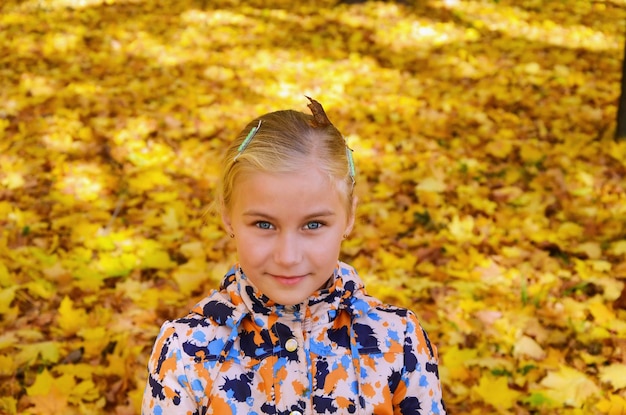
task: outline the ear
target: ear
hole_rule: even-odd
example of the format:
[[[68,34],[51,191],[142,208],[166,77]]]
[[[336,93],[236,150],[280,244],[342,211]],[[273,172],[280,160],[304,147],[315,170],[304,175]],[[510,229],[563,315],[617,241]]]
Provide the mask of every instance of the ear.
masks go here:
[[[230,214],[229,213],[222,202],[220,206],[221,216],[223,224],[227,232],[227,233],[231,234],[235,233],[233,231]]]
[[[347,223],[345,230],[344,235],[349,235],[353,228],[355,222],[356,214],[356,208],[358,200],[358,196],[353,196],[352,198],[351,207]]]

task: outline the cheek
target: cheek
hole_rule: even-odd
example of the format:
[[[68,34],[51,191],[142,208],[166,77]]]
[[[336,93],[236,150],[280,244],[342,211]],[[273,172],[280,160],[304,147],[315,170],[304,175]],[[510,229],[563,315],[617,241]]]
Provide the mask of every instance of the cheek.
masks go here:
[[[332,235],[332,237],[326,238],[313,244],[310,248],[311,252],[314,252],[320,259],[322,258],[326,259],[331,258],[336,258],[339,254],[340,249],[342,240],[341,236]]]
[[[254,262],[257,257],[262,256],[262,252],[267,249],[266,245],[262,244],[258,244],[254,243],[251,239],[244,234],[241,233],[236,236],[236,244],[237,252],[241,260],[245,260],[249,262]]]
[[[258,264],[271,259],[277,248],[274,242],[269,238],[260,238],[249,235],[246,235],[245,232],[236,237],[238,240],[236,245],[239,258],[244,260],[249,263],[253,263]]]

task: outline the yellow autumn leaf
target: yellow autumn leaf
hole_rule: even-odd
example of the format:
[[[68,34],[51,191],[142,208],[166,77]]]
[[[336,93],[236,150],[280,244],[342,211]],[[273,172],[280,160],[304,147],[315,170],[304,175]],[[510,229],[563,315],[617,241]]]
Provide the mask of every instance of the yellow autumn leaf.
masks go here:
[[[622,319],[617,319],[612,322],[612,326],[610,328],[611,332],[620,337],[621,338],[625,338],[626,336],[626,321],[620,320]]]
[[[1,351],[9,347],[11,347],[18,342],[18,340],[15,332],[9,332],[7,333],[0,333],[0,351]]]
[[[469,348],[465,349],[461,349],[457,346],[446,348],[441,350],[442,360],[443,363],[441,368],[442,372],[442,376],[452,381],[457,379],[464,380],[469,377],[469,372],[467,368],[467,362],[477,357],[477,350]]]
[[[32,364],[38,359],[41,354],[41,349],[39,343],[26,343],[18,346],[19,351],[15,355],[15,360],[18,365],[22,365],[26,363]]]
[[[143,240],[137,254],[140,259],[140,264],[141,268],[168,269],[174,266],[175,264],[170,258],[168,253],[159,242],[150,240]]]
[[[195,242],[190,242],[180,245],[180,251],[186,258],[201,257],[205,256],[204,246],[202,242],[198,241],[193,241]]]
[[[537,143],[529,142],[524,144],[520,146],[520,156],[522,160],[526,163],[535,163],[539,161],[546,156],[545,150],[540,148],[540,147]]]
[[[604,260],[596,259],[589,259],[591,260],[587,260],[587,261],[592,269],[596,271],[601,273],[604,272],[609,272],[612,268],[612,264],[609,262]]]
[[[587,316],[587,312],[588,306],[583,302],[577,301],[571,298],[564,298],[561,303],[563,306],[563,308],[567,314],[571,318],[577,321],[584,321]]]
[[[34,405],[34,409],[35,413],[43,415],[57,415],[67,412],[69,395],[76,385],[73,376],[64,375],[58,378],[53,378],[47,370],[45,370],[38,375],[33,385],[26,388],[29,399]]]
[[[78,383],[71,391],[68,401],[77,404],[82,401],[90,402],[94,401],[100,397],[100,393],[98,389],[92,380],[85,380]]]
[[[511,372],[515,369],[511,361],[504,358],[496,357],[478,357],[473,359],[469,359],[465,364],[472,366],[478,366],[489,369],[490,371],[497,370],[495,371],[504,370]]]
[[[622,239],[620,240],[612,243],[610,247],[608,252],[612,255],[617,256],[625,255],[626,253],[626,239]]]
[[[475,222],[473,216],[468,216],[461,218],[455,215],[452,220],[448,226],[448,228],[452,236],[460,242],[465,242],[474,238],[474,230]]]
[[[23,285],[31,295],[42,298],[48,300],[55,295],[55,288],[53,284],[49,281],[42,279],[38,278]]]
[[[32,344],[27,346],[33,347],[39,354],[44,361],[52,363],[58,363],[60,356],[59,343],[55,341],[44,341],[44,342]]]
[[[0,219],[5,220],[11,216],[9,215],[12,215],[14,211],[14,207],[12,203],[8,201],[0,201]]]
[[[151,250],[144,253],[141,259],[141,268],[165,269],[172,268],[175,264],[171,260],[168,253],[162,250]]]
[[[17,368],[16,360],[14,357],[6,355],[0,355],[0,376],[12,376]]]
[[[55,367],[54,372],[55,374],[72,376],[78,380],[82,380],[91,379],[94,374],[97,375],[101,374],[105,372],[105,368],[101,367],[95,367],[89,363],[72,363],[70,364],[60,364]]]
[[[140,172],[136,176],[129,178],[128,182],[131,187],[140,191],[146,191],[151,190],[157,186],[161,186],[170,185],[172,182],[171,178],[159,169],[155,170],[149,170]]]
[[[24,186],[25,181],[23,175],[17,172],[8,172],[5,177],[0,183],[4,186],[9,189],[18,189]]]
[[[609,154],[617,160],[622,162],[623,165],[626,166],[626,142],[622,140],[616,140],[618,141],[608,143],[610,147],[609,150]]]
[[[15,297],[15,293],[18,287],[19,286],[11,286],[11,287],[0,289],[0,315],[7,313],[11,310],[11,305]]]
[[[105,373],[110,374],[125,373],[127,370],[127,365],[126,361],[122,358],[118,357],[119,358],[113,359],[111,361],[104,370]]]
[[[558,227],[557,233],[558,237],[562,240],[575,239],[581,237],[583,233],[583,228],[579,225],[575,223],[571,222],[565,222]]]
[[[81,328],[77,333],[78,336],[84,339],[84,353],[87,358],[94,356],[98,356],[105,348],[110,340],[110,335],[108,335],[106,328],[101,326],[97,327],[90,326]]]
[[[602,249],[598,242],[586,242],[579,244],[574,248],[574,252],[580,253],[584,253],[588,258],[595,259],[599,259],[602,255]]]
[[[6,396],[2,396],[4,397],[0,397],[0,413],[4,413],[8,415],[16,415],[17,413],[17,401],[14,397]]]
[[[144,392],[144,388],[143,387],[139,387],[134,389],[129,392],[128,397],[131,403],[131,413],[140,413],[141,411],[141,405]]]
[[[26,391],[29,396],[44,396],[49,394],[54,384],[55,385],[60,386],[62,390],[69,391],[74,385],[73,378],[70,376],[63,376],[60,378],[55,379],[47,369],[44,369],[36,378],[34,383],[30,386],[26,387]]]
[[[545,378],[541,380],[540,385],[546,389],[544,392],[550,399],[561,404],[576,407],[581,407],[587,398],[600,394],[600,389],[589,377],[575,369],[567,366],[561,366],[558,370],[549,372]]]
[[[541,360],[545,358],[546,354],[541,345],[532,338],[528,336],[524,335],[516,340],[513,350],[513,355],[517,357],[525,356],[537,360]]]
[[[416,190],[420,191],[429,192],[440,193],[445,191],[447,187],[444,181],[438,178],[432,177],[422,179],[416,187]]]
[[[193,258],[186,263],[176,268],[172,274],[172,278],[176,281],[180,291],[183,295],[189,295],[207,281],[210,277],[205,259],[197,257],[198,258]]]
[[[10,287],[15,284],[16,284],[16,280],[12,274],[9,271],[6,265],[1,261],[0,262],[0,288],[5,288]],[[0,304],[3,304],[2,300],[1,302],[0,300]]]
[[[61,302],[58,312],[57,322],[64,335],[72,335],[89,324],[89,317],[84,309],[80,308],[75,308],[74,303],[68,296],[65,296]]]
[[[473,391],[484,401],[500,411],[512,408],[517,400],[520,399],[521,393],[512,389],[509,385],[506,377],[495,377],[487,375],[483,375],[479,381],[479,385],[473,388]]]
[[[581,352],[580,354],[580,358],[588,365],[597,365],[602,364],[606,361],[606,357],[601,355],[592,355],[586,352]]]
[[[596,407],[601,413],[609,415],[622,415],[626,414],[626,399],[616,394],[609,394],[608,399],[602,398],[596,405]]]
[[[614,390],[626,388],[626,364],[620,363],[613,363],[607,366],[600,367],[599,372],[599,377],[601,381],[610,384]]]
[[[128,275],[133,268],[140,262],[134,253],[104,252],[99,252],[97,260],[94,265],[101,272],[108,277],[116,277]]]
[[[614,333],[603,326],[597,325],[592,325],[586,333],[584,330],[584,324],[579,326],[583,331],[579,336],[580,340],[584,342],[597,341],[608,339],[614,337]],[[613,327],[610,328],[613,329]]]
[[[598,296],[588,302],[588,309],[597,324],[610,327],[611,322],[616,319],[615,313],[602,302],[603,298]]]
[[[172,191],[174,192],[160,192],[156,191],[152,193],[151,192],[151,197],[155,202],[162,203],[169,203],[179,199],[179,195],[178,192]]]
[[[168,207],[165,212],[161,217],[165,230],[172,231],[179,229],[179,219],[175,207]]]
[[[485,149],[486,153],[487,153],[495,157],[500,159],[504,159],[510,155],[514,148],[512,143],[507,140],[495,140],[488,143]]]
[[[47,267],[42,267],[42,273],[49,279],[54,280],[58,280],[64,277],[69,277],[69,272],[66,270],[61,262],[57,262],[52,265]]]

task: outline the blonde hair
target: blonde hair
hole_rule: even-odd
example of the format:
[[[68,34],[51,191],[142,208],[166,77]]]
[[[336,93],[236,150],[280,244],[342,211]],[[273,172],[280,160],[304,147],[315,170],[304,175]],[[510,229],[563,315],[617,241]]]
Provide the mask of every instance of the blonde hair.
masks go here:
[[[218,190],[221,209],[227,211],[231,208],[233,190],[238,177],[242,175],[257,172],[289,173],[298,171],[311,165],[311,161],[335,183],[340,194],[345,195],[348,213],[351,213],[354,183],[345,141],[341,134],[330,122],[319,123],[319,117],[292,110],[283,110],[266,114],[250,122],[240,133],[227,150],[222,163],[221,174]],[[240,153],[238,149],[251,130],[259,125],[261,120],[260,126],[246,147]]]

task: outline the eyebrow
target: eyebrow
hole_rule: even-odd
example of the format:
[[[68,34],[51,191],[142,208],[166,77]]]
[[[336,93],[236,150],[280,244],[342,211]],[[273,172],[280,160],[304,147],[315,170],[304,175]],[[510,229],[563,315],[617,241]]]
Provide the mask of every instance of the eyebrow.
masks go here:
[[[309,214],[304,217],[305,220],[321,217],[329,217],[337,215],[334,211],[330,210],[322,210],[315,212]],[[273,220],[276,219],[272,215],[259,211],[253,210],[243,211],[243,216],[260,217]]]

